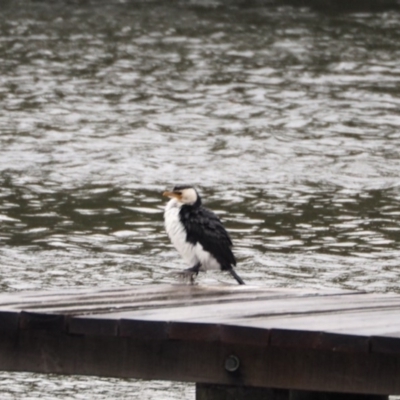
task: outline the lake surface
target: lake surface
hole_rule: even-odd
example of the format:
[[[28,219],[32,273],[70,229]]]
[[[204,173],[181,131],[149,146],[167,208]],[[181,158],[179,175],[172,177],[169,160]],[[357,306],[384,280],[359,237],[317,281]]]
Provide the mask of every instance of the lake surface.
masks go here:
[[[186,268],[164,233],[162,212],[166,201],[160,193],[178,183],[196,184],[206,205],[218,213],[231,234],[238,263],[237,271],[247,283],[272,287],[338,288],[400,293],[400,14],[392,11],[378,13],[324,14],[308,9],[259,2],[223,1],[53,1],[1,1],[0,28],[0,288],[6,291],[174,282],[173,272]],[[162,382],[0,373],[1,399],[194,399],[193,385]],[[199,284],[234,281],[220,272],[200,275]]]

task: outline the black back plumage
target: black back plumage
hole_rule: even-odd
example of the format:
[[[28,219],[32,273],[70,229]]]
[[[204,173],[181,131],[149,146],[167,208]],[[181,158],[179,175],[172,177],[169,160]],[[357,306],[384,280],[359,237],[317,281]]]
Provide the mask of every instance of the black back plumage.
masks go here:
[[[193,244],[200,243],[205,251],[211,253],[221,266],[221,270],[229,270],[232,266],[236,265],[236,260],[231,250],[232,242],[227,232],[218,217],[211,211],[203,207],[200,199],[193,205],[183,205],[180,210],[180,222],[184,225],[187,235],[187,241]]]

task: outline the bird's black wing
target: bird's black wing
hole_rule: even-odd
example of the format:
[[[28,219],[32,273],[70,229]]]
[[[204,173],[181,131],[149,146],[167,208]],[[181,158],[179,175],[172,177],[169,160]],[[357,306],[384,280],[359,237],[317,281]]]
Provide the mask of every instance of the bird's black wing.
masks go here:
[[[180,219],[186,230],[187,236],[187,241],[193,244],[200,243],[205,250],[211,253],[221,266],[223,270],[229,269],[236,264],[236,260],[231,250],[232,244],[230,237],[219,219],[213,212],[203,207],[195,207],[185,205],[181,207],[180,214]]]

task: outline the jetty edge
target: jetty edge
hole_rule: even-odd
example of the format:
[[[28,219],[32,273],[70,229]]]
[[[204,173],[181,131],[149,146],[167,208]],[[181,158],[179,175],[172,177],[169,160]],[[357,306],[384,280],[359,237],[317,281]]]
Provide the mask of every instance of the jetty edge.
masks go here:
[[[387,399],[389,395],[400,394],[400,296],[395,294],[353,292],[332,289],[326,290],[275,288],[229,285],[202,286],[154,284],[106,288],[68,289],[8,293],[0,295],[0,370],[83,375],[191,382],[196,383],[196,400],[245,399]]]

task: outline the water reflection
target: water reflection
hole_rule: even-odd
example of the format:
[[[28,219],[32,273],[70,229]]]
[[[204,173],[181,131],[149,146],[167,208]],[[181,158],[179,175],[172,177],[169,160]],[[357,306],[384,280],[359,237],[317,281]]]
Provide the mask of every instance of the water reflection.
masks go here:
[[[206,204],[221,216],[232,235],[238,260],[238,271],[247,283],[275,286],[361,289],[375,291],[399,291],[399,125],[399,90],[400,18],[397,12],[324,15],[309,9],[254,2],[246,5],[236,1],[188,2],[128,1],[88,2],[33,2],[25,0],[5,4],[0,17],[0,276],[0,288],[5,291],[85,285],[90,286],[172,282],[171,271],[183,268],[181,259],[171,247],[163,229],[161,192],[176,183],[197,184]],[[199,282],[232,281],[221,274],[206,273]]]

